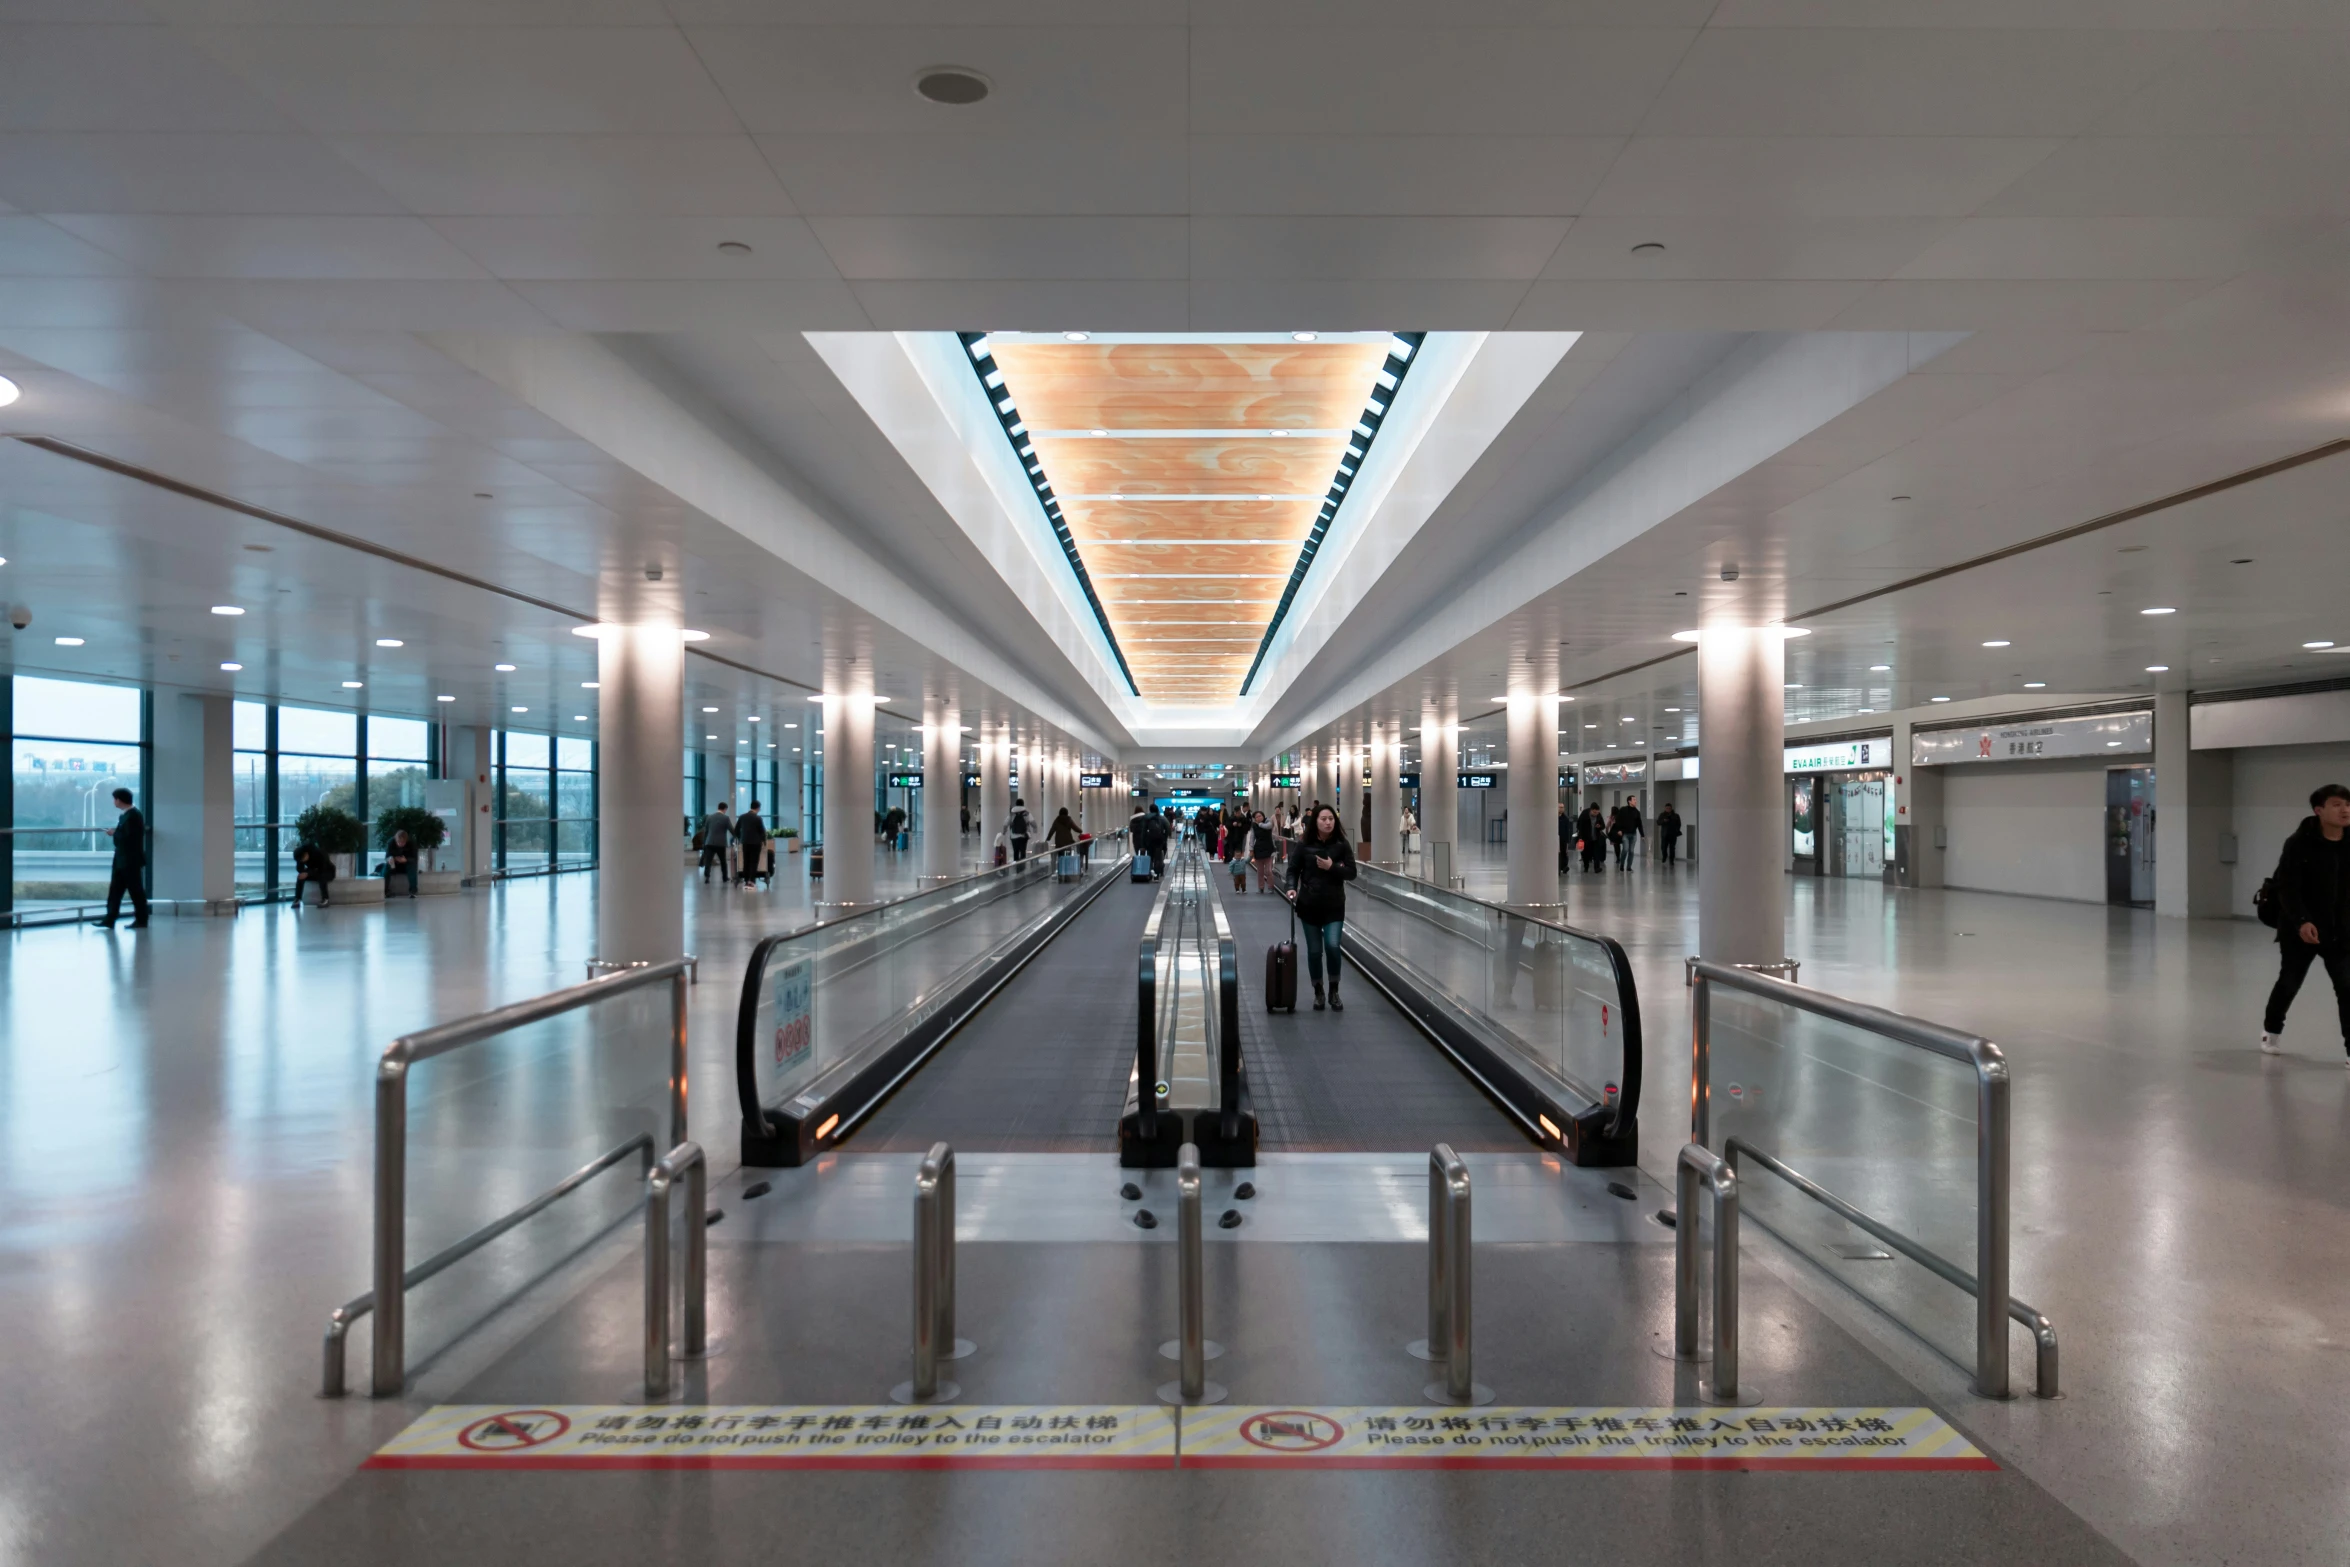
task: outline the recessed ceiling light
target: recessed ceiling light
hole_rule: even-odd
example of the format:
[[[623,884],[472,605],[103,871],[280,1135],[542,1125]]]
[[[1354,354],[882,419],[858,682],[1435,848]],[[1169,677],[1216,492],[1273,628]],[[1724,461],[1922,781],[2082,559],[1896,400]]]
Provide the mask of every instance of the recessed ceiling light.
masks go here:
[[[788,722],[783,726],[788,729],[795,729],[800,726],[795,722]]]
[[[1890,665],[1879,664],[1877,665],[1869,666],[1870,672],[1890,672]]]
[[[2012,645],[2006,640],[1986,640],[1981,645],[1986,648],[2004,648]]]
[[[15,403],[21,394],[19,386],[12,380],[4,376],[0,376],[0,408]]]
[[[978,72],[965,67],[941,66],[926,69],[917,74],[914,84],[915,91],[928,101],[949,106],[966,106],[984,100],[992,90],[990,79]]]
[[[1303,342],[1315,341],[1318,336],[1317,332],[1310,330],[1293,331],[1291,335],[1294,341]]]
[[[1949,696],[1931,696],[1930,701],[1936,703],[1946,703],[1952,700]]]
[[[517,667],[509,663],[500,663],[493,666],[496,672],[514,672]]]
[[[210,612],[215,615],[226,616],[241,616],[246,612],[243,607],[232,605],[212,605]]]
[[[720,709],[715,706],[705,706],[700,710],[705,713],[717,713]]]
[[[78,637],[60,636],[53,639],[56,646],[67,647],[78,647],[84,645],[85,639]]]
[[[588,720],[588,715],[582,714],[574,715],[574,720],[584,722]]]
[[[679,634],[682,642],[695,643],[709,640],[710,635],[707,631],[692,629],[683,629]]]
[[[1668,713],[1677,714],[1683,710],[1678,707],[1667,707],[1663,711]]]
[[[363,689],[364,683],[359,681],[345,681],[341,683],[343,689],[352,690]]]
[[[1599,728],[1599,725],[1595,723],[1584,724],[1584,728],[1588,730],[1595,730]]]
[[[2140,614],[2148,616],[2156,616],[2169,615],[2177,612],[2174,607],[2150,607],[2141,610]]]
[[[2149,666],[2145,666],[2146,672],[2153,673],[2157,673],[2168,672],[2170,666],[2164,665],[2153,665]]]
[[[2024,689],[2045,689],[2046,682],[2043,681],[2024,682]]]
[[[585,681],[581,683],[581,689],[590,690],[596,690],[600,689],[600,682],[596,681]]]
[[[1783,687],[1790,690],[1803,689],[1802,683],[1796,682],[1786,682]]]
[[[530,710],[525,706],[513,706],[509,710],[516,713],[526,713]]]
[[[1067,342],[1084,342],[1089,340],[1091,333],[1084,331],[1065,331],[1062,335]]]
[[[444,703],[453,702],[457,699],[451,694],[441,694],[436,696],[435,701]]]
[[[380,638],[375,640],[375,645],[380,648],[396,649],[404,646],[404,640],[392,638]]]
[[[244,666],[240,663],[234,662],[222,662],[219,667],[222,671],[233,672],[240,672]]]
[[[751,723],[757,723],[763,721],[759,715],[750,715],[747,721]]]
[[[2330,640],[2317,640],[2315,641],[2308,641],[2302,644],[2305,649],[2316,650],[2328,649],[2334,647],[2335,643]]]
[[[704,737],[709,741],[715,741],[718,737],[714,734],[708,734]]]

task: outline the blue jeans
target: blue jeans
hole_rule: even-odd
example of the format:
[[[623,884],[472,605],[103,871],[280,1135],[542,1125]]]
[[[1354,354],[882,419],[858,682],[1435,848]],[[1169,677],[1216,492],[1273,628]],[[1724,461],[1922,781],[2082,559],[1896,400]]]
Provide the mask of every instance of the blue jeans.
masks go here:
[[[1340,946],[1343,933],[1343,919],[1322,924],[1301,923],[1304,952],[1311,981],[1318,989],[1324,982],[1324,953],[1327,952],[1329,984],[1335,986],[1341,970]]]

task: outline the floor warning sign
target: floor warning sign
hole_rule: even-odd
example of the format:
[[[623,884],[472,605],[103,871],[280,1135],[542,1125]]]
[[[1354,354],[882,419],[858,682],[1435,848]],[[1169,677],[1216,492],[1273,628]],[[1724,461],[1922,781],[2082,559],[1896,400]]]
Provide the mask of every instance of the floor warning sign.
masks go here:
[[[559,1469],[1154,1468],[1171,1466],[1177,1451],[1173,1412],[1157,1406],[890,1406],[559,1406],[526,1408],[467,1405],[435,1407],[375,1454],[366,1467],[381,1469]]]
[[[1549,1468],[1894,1470],[1996,1469],[1998,1465],[1930,1410],[1921,1408],[1494,1407],[1465,1411],[1417,1406],[1335,1406],[1316,1408],[1246,1406],[1186,1410],[1181,1433],[1181,1466],[1188,1468],[1287,1467],[1396,1468],[1490,1467]]]

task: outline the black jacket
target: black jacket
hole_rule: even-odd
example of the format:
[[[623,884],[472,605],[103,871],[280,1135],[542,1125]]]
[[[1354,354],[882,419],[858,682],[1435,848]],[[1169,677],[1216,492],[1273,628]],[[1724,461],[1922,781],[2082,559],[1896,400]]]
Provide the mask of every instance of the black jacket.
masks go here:
[[[1298,916],[1305,923],[1321,925],[1345,918],[1344,884],[1358,876],[1353,848],[1341,837],[1314,843],[1301,837],[1291,847],[1288,875]],[[1329,858],[1333,863],[1327,871],[1315,863],[1317,858]]]
[[[2316,816],[2307,817],[2285,844],[2274,877],[2278,911],[2278,938],[2281,943],[2300,943],[2299,927],[2306,922],[2317,926],[2323,946],[2350,945],[2350,874],[2344,874],[2350,863],[2350,835],[2332,844],[2325,840]]]
[[[755,865],[756,857],[770,836],[763,820],[756,811],[747,811],[735,822],[734,833],[736,841],[743,847],[746,865]]]
[[[1676,811],[1669,811],[1658,816],[1655,823],[1661,839],[1668,841],[1676,840],[1682,833],[1682,820]]]
[[[143,814],[135,806],[124,809],[114,830],[112,868],[118,872],[138,870],[146,864],[146,831]]]

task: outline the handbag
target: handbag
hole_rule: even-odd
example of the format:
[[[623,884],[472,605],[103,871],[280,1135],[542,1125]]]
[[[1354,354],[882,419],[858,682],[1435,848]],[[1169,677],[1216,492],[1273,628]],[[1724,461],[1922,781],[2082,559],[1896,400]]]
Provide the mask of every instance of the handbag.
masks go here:
[[[2252,899],[2255,914],[2261,924],[2271,929],[2277,929],[2280,925],[2281,913],[2273,876],[2264,879]]]

